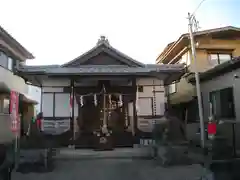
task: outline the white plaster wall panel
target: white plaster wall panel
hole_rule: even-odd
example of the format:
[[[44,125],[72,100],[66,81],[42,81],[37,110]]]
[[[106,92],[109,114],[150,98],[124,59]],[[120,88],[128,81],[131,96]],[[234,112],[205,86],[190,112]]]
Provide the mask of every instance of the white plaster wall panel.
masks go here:
[[[43,123],[43,128],[44,132],[51,134],[60,134],[64,132],[65,132],[70,129],[70,119],[68,118],[64,119],[62,119],[57,121],[53,120],[44,120]]]
[[[70,107],[70,94],[68,93],[56,93],[55,96],[55,117],[69,117],[71,116]]]
[[[42,87],[42,91],[45,92],[64,92],[64,88],[56,87]]]
[[[165,90],[164,86],[155,85],[155,91],[159,91],[164,92]]]
[[[49,78],[43,81],[43,85],[41,86],[43,86],[58,87],[63,86],[65,87],[70,86],[71,83],[69,79],[53,79]]]
[[[138,104],[139,108],[137,114],[139,116],[152,116],[152,99],[150,98],[141,98],[139,99],[138,100]]]
[[[138,92],[140,98],[141,97],[153,97],[153,91],[152,93],[153,87],[151,86],[143,86],[143,92]]]
[[[42,96],[42,108],[43,116],[46,117],[52,117],[53,115],[53,94],[51,93],[43,93]]]
[[[147,119],[139,117],[138,120],[137,126],[139,130],[143,131],[144,132],[152,132],[152,126],[151,119]]]
[[[159,115],[164,115],[165,109],[165,96],[164,92],[156,92],[156,114]]]

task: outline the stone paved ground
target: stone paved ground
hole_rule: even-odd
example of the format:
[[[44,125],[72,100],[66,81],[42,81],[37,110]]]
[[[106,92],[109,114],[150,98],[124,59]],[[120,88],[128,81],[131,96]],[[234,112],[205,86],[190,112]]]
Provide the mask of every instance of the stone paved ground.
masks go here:
[[[28,173],[30,174],[13,173],[13,180],[80,180],[124,180],[159,180],[157,179],[166,180],[194,180],[201,175],[203,169],[198,165],[196,165],[181,167],[164,168],[157,166],[154,162],[150,160],[124,159],[118,159],[110,158],[108,159],[97,159],[73,160],[75,159],[67,160],[57,160],[57,164],[56,168],[53,172],[49,173]]]

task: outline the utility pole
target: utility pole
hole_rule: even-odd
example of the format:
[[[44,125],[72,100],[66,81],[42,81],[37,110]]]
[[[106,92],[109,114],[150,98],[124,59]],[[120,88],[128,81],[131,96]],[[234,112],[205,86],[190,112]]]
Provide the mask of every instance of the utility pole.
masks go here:
[[[194,68],[195,73],[196,87],[198,102],[198,106],[200,122],[200,127],[201,145],[203,149],[205,146],[205,131],[204,124],[203,113],[202,98],[201,94],[200,85],[199,74],[197,66],[196,51],[194,38],[193,33],[193,27],[194,25],[196,31],[197,29],[197,22],[194,15],[189,13],[188,12],[188,17],[189,25],[188,23],[189,29],[190,42],[191,44],[192,56]]]

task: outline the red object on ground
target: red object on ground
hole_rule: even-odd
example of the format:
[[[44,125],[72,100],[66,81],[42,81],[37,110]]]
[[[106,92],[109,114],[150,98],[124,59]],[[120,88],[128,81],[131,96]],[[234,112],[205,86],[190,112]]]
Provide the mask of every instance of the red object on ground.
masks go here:
[[[41,128],[41,119],[37,119],[37,126],[40,130]]]
[[[215,122],[210,122],[212,123],[208,123],[208,134],[215,135],[217,131],[217,126]]]

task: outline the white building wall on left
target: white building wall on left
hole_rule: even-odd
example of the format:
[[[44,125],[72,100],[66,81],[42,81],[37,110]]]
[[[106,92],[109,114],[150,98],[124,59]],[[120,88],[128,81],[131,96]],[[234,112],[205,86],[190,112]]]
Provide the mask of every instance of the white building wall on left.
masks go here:
[[[27,94],[28,92],[28,87],[25,82],[22,78],[13,74],[14,73],[0,66],[0,81],[1,85],[0,83],[1,87],[2,85],[7,86],[8,89],[11,90],[18,92],[22,94]]]

